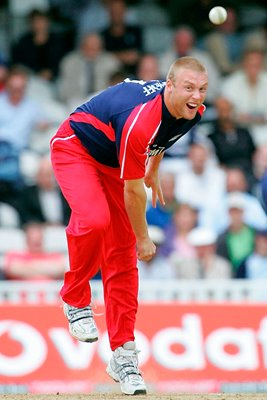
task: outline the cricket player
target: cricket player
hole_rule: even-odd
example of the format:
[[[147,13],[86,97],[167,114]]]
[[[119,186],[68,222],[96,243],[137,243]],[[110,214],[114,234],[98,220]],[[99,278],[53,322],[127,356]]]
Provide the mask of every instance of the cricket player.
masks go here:
[[[182,57],[171,64],[166,81],[152,81],[126,80],[105,90],[77,108],[62,124],[51,141],[51,157],[56,178],[72,212],[66,232],[69,252],[70,270],[66,272],[63,286],[60,293],[64,303],[64,312],[69,322],[69,329],[72,336],[80,341],[93,342],[99,338],[91,306],[91,296],[90,281],[100,268],[103,284],[107,327],[112,355],[106,371],[112,378],[120,383],[122,392],[131,395],[146,393],[146,386],[139,369],[134,331],[138,301],[138,279],[137,260],[149,260],[155,255],[156,247],[149,236],[146,219],[146,191],[144,185],[152,190],[152,203],[155,207],[157,200],[164,205],[158,174],[159,165],[165,151],[199,122],[205,109],[204,102],[208,85],[208,76],[205,68],[197,59],[190,57]]]

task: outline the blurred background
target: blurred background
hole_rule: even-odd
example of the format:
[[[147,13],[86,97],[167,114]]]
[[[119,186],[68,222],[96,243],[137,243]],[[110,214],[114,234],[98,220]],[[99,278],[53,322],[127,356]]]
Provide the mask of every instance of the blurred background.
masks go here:
[[[0,0],[0,393],[88,392],[111,391],[117,388],[105,375],[105,366],[109,353],[105,324],[100,270],[92,282],[96,317],[101,333],[99,342],[92,345],[74,342],[69,336],[58,293],[68,264],[65,230],[70,214],[70,210],[54,179],[49,154],[49,141],[63,120],[80,104],[102,90],[127,78],[145,80],[165,79],[170,64],[177,58],[188,55],[199,58],[209,72],[209,87],[204,116],[199,124],[167,151],[161,164],[160,174],[166,206],[152,208],[148,191],[147,219],[151,236],[157,246],[157,254],[151,262],[139,262],[140,288],[136,338],[141,351],[140,365],[151,391],[174,392],[267,392],[267,217],[261,197],[261,183],[267,167],[267,1],[159,0]],[[210,9],[217,4],[227,8],[228,18],[222,25],[212,25],[207,17]]]

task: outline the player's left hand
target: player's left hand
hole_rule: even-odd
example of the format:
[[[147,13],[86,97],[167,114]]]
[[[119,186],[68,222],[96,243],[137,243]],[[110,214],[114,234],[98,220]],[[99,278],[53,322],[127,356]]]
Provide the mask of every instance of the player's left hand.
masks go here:
[[[164,196],[163,195],[158,174],[154,174],[156,175],[149,175],[145,176],[144,181],[145,184],[147,188],[151,188],[152,192],[152,205],[155,209],[156,205],[158,199],[160,203],[160,204],[164,206],[165,204]]]
[[[149,237],[146,238],[140,240],[139,241],[137,237],[137,256],[140,261],[148,261],[152,259],[156,252],[156,247],[155,245]]]

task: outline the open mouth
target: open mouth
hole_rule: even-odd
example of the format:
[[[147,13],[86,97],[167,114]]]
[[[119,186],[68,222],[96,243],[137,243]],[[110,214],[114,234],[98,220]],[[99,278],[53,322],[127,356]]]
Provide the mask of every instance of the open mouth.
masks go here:
[[[197,104],[191,103],[186,103],[187,107],[191,110],[193,110],[197,108],[199,106]]]

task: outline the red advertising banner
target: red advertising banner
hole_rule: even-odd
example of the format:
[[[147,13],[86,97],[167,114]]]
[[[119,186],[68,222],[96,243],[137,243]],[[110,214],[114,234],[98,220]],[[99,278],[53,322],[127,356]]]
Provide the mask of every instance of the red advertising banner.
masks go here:
[[[179,304],[175,303],[153,304],[140,304],[139,308],[136,327],[136,339],[140,354],[140,367],[151,390],[168,392],[207,392],[232,391],[267,391],[267,305],[237,304]],[[67,322],[59,305],[0,305],[0,393],[13,392],[30,392],[34,393],[55,392],[85,392],[109,390],[115,386],[104,371],[111,354],[108,343],[105,321],[104,308],[102,304],[95,307],[96,320],[100,333],[99,341],[91,344],[76,341],[69,335]]]

